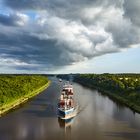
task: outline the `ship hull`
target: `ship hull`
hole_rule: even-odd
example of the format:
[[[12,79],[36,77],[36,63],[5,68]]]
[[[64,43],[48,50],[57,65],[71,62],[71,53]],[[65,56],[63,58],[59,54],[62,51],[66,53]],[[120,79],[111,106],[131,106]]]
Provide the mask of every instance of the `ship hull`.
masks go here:
[[[59,113],[63,115],[67,115],[72,113],[74,110],[74,108],[69,109],[65,110],[64,110],[60,108],[58,108]]]
[[[75,108],[71,108],[71,109],[64,110],[60,108],[58,108],[58,116],[59,118],[64,120],[68,120],[72,119],[75,115]]]

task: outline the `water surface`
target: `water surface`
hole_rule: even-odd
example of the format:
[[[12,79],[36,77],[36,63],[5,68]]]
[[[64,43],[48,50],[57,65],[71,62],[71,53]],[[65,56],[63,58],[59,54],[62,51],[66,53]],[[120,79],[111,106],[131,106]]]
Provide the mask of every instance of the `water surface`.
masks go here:
[[[62,84],[57,79],[53,78],[50,87],[27,103],[20,108],[15,110],[0,118],[0,140],[48,140],[46,139],[55,140],[98,140],[140,140],[140,114],[135,113],[128,108],[118,103],[113,101],[108,97],[103,95],[97,91],[86,88],[78,84],[73,83],[75,95],[76,100],[79,106],[79,111],[77,115],[71,122],[67,123],[63,122],[57,118],[56,108],[59,95],[60,95],[60,91]]]

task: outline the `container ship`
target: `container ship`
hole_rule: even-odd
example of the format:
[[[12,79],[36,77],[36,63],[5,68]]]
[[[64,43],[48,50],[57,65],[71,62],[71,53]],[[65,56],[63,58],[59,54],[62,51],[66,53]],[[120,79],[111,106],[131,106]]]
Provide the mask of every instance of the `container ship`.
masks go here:
[[[76,105],[74,99],[73,87],[72,84],[68,83],[63,85],[61,93],[58,104],[58,115],[60,119],[62,119],[66,121],[68,121],[74,117],[76,113]]]

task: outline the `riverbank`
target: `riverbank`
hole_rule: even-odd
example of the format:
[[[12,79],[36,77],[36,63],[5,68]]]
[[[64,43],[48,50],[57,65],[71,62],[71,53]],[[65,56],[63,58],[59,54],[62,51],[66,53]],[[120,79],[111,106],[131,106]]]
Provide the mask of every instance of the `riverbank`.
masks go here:
[[[29,100],[30,99],[37,95],[43,91],[47,88],[48,88],[51,82],[49,80],[46,84],[39,88],[34,91],[31,92],[22,97],[11,102],[1,107],[0,108],[0,116],[1,116],[12,110],[16,108],[22,104],[23,104]]]
[[[100,87],[95,86],[89,82],[83,82],[82,79],[80,80],[76,80],[74,81],[84,86],[89,88],[98,90],[99,91],[103,94],[109,97],[114,100],[115,100],[120,103],[123,104],[131,109],[135,112],[140,113],[140,106],[139,106],[135,104],[129,100],[125,99],[125,98],[120,96],[115,93],[112,93],[112,91],[106,90]]]
[[[101,91],[103,93],[104,93],[110,97],[111,98],[123,104],[128,107],[135,112],[140,113],[140,106],[137,105],[132,102],[131,102],[128,100],[122,97],[112,93],[110,91],[102,90],[98,90]]]

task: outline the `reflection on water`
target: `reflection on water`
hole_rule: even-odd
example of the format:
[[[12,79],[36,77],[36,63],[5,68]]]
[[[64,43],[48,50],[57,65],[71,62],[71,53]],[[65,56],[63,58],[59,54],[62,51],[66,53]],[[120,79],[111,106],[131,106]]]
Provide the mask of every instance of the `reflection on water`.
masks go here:
[[[119,104],[111,99],[95,90],[91,90],[80,85],[75,83],[73,85],[74,87],[75,97],[79,107],[77,114],[71,121],[65,122],[62,120],[58,119],[56,111],[57,107],[58,98],[60,95],[61,83],[59,83],[57,79],[53,79],[51,86],[41,94],[36,97],[28,103],[24,105],[20,108],[0,118],[0,140],[48,140],[46,139],[55,140],[79,140],[77,139],[84,140],[140,140],[140,114],[135,113],[128,108]]]
[[[70,129],[71,129],[73,121],[74,121],[74,118],[69,119],[67,120],[63,120],[58,117],[58,121],[60,128],[64,128],[65,130]]]
[[[64,129],[69,128],[71,128],[74,118],[73,118],[66,120],[62,120],[62,119],[58,117],[58,121],[60,128],[66,128]]]
[[[71,138],[72,125],[74,120],[74,118],[72,118],[67,120],[63,120],[58,117],[58,122],[61,129],[63,129],[64,134],[64,138],[68,140],[72,139]]]

